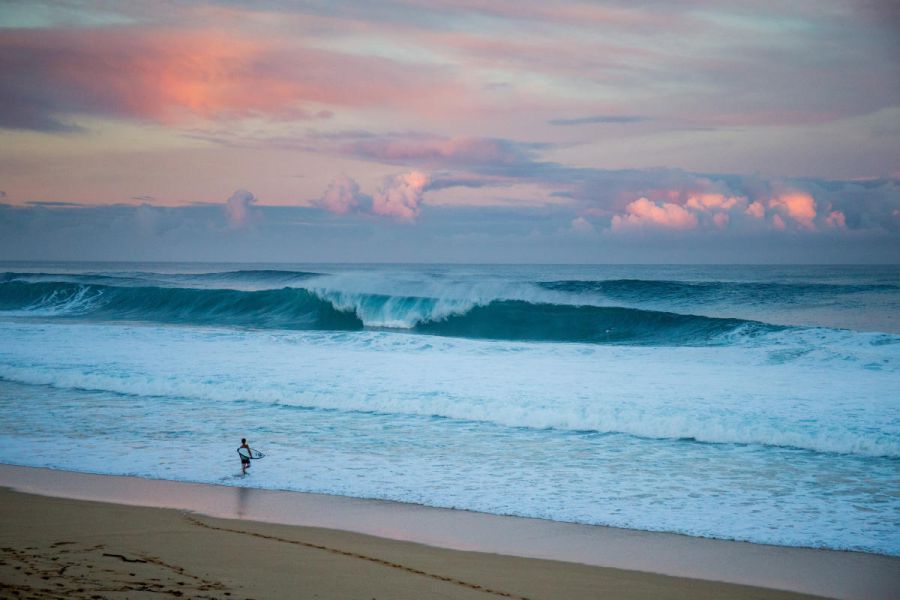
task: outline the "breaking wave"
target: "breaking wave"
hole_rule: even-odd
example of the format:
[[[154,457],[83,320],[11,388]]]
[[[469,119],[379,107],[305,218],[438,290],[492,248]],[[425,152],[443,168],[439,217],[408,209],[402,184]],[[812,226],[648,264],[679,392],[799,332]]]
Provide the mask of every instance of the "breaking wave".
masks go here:
[[[287,287],[257,290],[81,283],[70,281],[26,280],[6,275],[0,282],[0,310],[20,316],[142,321],[236,327],[312,330],[357,330],[365,328],[401,329],[416,333],[482,339],[661,345],[709,345],[733,342],[735,336],[746,337],[781,330],[779,326],[733,318],[718,318],[614,306],[577,305],[510,299],[435,298],[337,291],[317,288]],[[231,278],[298,279],[293,272],[239,272],[232,274],[210,274],[216,281]],[[188,275],[194,282],[207,276]]]

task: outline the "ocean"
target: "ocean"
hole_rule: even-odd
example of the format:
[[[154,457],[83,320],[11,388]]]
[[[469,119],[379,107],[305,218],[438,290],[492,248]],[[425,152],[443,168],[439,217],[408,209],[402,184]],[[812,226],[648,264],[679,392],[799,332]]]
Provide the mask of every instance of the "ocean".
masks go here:
[[[900,554],[900,266],[591,266],[44,263],[5,263],[0,265],[0,431],[5,463],[89,472],[375,498],[476,511],[782,545]],[[267,455],[242,476],[236,449],[242,437]]]

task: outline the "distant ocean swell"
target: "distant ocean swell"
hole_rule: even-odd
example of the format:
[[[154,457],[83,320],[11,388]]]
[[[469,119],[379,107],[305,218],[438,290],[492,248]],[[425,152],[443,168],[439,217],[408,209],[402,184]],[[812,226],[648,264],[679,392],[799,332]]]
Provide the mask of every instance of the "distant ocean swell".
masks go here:
[[[795,284],[771,282],[702,282],[626,279],[611,279],[601,281],[579,280],[571,280],[540,282],[540,286],[546,289],[569,292],[598,292],[614,296],[630,297],[643,299],[662,298],[681,298],[697,300],[720,295],[741,295],[746,298],[757,296],[774,296],[778,298],[830,294],[849,294],[863,292],[897,291],[900,286],[884,283],[856,284],[841,284],[809,283]]]
[[[39,282],[96,283],[114,285],[128,284],[137,285],[150,281],[172,285],[214,283],[225,284],[239,282],[251,282],[273,284],[287,284],[321,275],[317,273],[300,271],[270,270],[240,270],[233,271],[202,273],[151,273],[138,271],[130,272],[76,274],[31,272],[15,272],[9,271],[0,273],[0,282],[10,282],[15,281],[32,283]]]
[[[128,280],[128,284],[86,283],[75,281],[51,281],[52,277],[6,273],[0,276],[0,310],[27,316],[144,321],[168,323],[304,330],[359,330],[365,328],[390,328],[437,335],[483,339],[654,345],[715,345],[734,342],[734,337],[751,337],[784,329],[774,325],[734,318],[717,318],[616,306],[596,306],[510,299],[435,298],[347,292],[320,287],[283,287],[275,289],[246,290],[150,285],[140,285],[141,280]],[[190,275],[192,284],[201,281],[221,282],[231,279],[299,280],[314,274],[254,272]]]

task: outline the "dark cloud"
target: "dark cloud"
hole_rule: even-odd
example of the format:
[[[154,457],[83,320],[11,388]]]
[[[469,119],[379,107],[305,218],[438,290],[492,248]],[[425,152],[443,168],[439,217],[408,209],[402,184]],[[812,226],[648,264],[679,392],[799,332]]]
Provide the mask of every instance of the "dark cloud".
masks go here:
[[[64,109],[68,102],[63,98],[56,95],[33,77],[23,77],[15,63],[20,62],[11,58],[12,52],[0,50],[0,128],[19,130],[30,130],[48,133],[70,133],[84,131],[80,127],[67,122],[56,114]]]
[[[109,93],[100,92],[85,81],[79,84],[75,81],[86,68],[84,52],[75,49],[71,40],[64,34],[49,30],[26,31],[8,30],[0,34],[0,128],[21,129],[55,133],[79,132],[83,130],[67,121],[67,115],[86,112],[93,113],[114,108]],[[98,55],[90,61],[102,65]]]
[[[435,191],[458,187],[479,189],[477,188],[495,187],[511,184],[507,180],[474,175],[463,175],[441,172],[431,174],[431,179],[426,188],[426,191]]]
[[[457,137],[445,137],[413,133],[399,135],[391,134],[374,137],[369,136],[348,142],[340,147],[340,152],[358,158],[392,164],[437,168],[468,167],[483,171],[488,170],[493,166],[532,165],[538,151],[549,148],[548,144],[529,142],[520,142],[506,139],[463,136]]]
[[[28,206],[37,207],[66,208],[80,208],[84,206],[79,203],[60,201],[31,201],[24,203]]]
[[[0,128],[15,130],[28,130],[46,133],[77,133],[85,131],[82,127],[61,120],[47,114],[43,114],[31,107],[15,106],[7,110],[9,106],[16,102],[9,102],[9,98],[0,99]]]

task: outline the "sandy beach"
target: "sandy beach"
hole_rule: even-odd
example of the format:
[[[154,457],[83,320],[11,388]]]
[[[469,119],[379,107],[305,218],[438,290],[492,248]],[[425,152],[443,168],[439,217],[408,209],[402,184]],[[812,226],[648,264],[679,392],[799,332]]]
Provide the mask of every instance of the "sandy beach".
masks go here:
[[[245,506],[233,506],[223,500],[241,493],[239,489],[5,466],[0,469],[0,485],[44,491],[48,496],[0,489],[0,545],[3,555],[0,574],[4,598],[156,598],[161,596],[201,598],[507,598],[796,598],[812,596],[745,585],[593,565],[447,548],[389,537],[390,521],[377,515],[398,512],[402,505],[330,497],[335,514],[320,519],[345,518],[348,528],[362,520],[380,519],[386,535],[375,536],[353,531],[250,520],[247,515],[272,520],[279,504],[277,491],[244,498]],[[898,574],[897,559],[856,553],[818,552],[670,536],[689,544],[695,541],[771,553],[776,562],[784,562],[777,552],[786,549],[787,566],[796,568],[798,581],[811,576],[791,552],[817,555],[821,578],[857,579],[862,587],[835,589],[834,597],[888,597]],[[425,538],[447,539],[436,526],[429,534],[429,524],[462,512],[422,508],[425,512],[412,521]],[[650,557],[671,542],[663,534],[644,534],[643,548]],[[534,535],[529,519],[513,519],[523,538]],[[85,497],[106,495],[117,503],[49,496],[54,494]],[[284,493],[300,502],[323,500],[309,494]],[[683,546],[694,561],[705,561],[703,552]],[[184,510],[199,501],[208,502],[208,511]],[[634,541],[620,546],[626,558],[635,552]],[[235,520],[208,516],[202,512],[239,516]],[[542,538],[534,537],[530,545],[547,550]],[[393,537],[412,537],[399,526]],[[485,547],[476,536],[470,536],[472,547]],[[135,504],[169,504],[175,509]],[[491,522],[504,518],[480,514]],[[315,512],[330,512],[322,505],[316,505]],[[566,524],[544,523],[552,528]]]
[[[41,598],[156,598],[164,596],[199,598],[455,598],[642,598],[799,598],[807,596],[748,587],[556,562],[442,549],[333,530],[215,519],[177,511],[35,496],[4,490],[0,494],[3,521],[1,579],[4,597]]]

